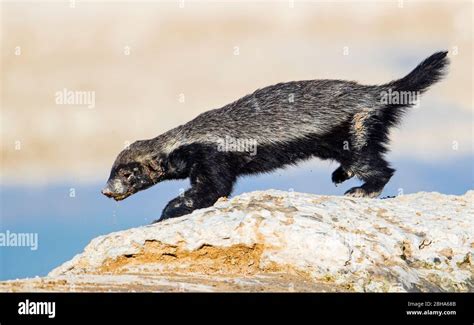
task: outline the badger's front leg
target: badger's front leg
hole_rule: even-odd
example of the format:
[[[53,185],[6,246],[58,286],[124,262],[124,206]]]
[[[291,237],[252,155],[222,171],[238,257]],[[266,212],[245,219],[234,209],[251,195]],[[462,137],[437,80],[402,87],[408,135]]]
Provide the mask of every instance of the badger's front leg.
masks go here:
[[[160,218],[153,223],[166,219],[177,217],[188,214],[196,209],[205,208],[213,205],[220,197],[230,196],[236,177],[232,172],[230,166],[223,160],[216,157],[210,157],[204,162],[196,164],[191,168],[190,178],[191,180],[191,188],[186,191],[181,195],[170,201],[164,209]]]

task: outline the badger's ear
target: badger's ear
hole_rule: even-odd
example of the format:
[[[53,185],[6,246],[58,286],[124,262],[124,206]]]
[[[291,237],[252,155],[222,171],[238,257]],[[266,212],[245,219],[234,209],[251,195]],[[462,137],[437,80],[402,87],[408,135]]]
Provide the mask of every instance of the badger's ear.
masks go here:
[[[152,156],[147,162],[148,167],[154,172],[160,175],[164,174],[165,172],[165,168],[163,159],[159,156]]]

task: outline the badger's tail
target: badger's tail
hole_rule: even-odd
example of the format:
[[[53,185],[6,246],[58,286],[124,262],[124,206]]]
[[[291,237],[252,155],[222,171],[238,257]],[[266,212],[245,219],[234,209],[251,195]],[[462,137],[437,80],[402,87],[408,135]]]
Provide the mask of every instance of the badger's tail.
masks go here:
[[[382,90],[382,96],[383,110],[386,123],[390,125],[397,124],[404,112],[406,108],[417,104],[419,100],[419,94],[423,93],[432,85],[444,77],[446,72],[446,68],[449,63],[447,56],[448,51],[441,51],[433,54],[420,63],[416,68],[403,78],[393,81],[381,86]]]
[[[420,63],[416,68],[403,78],[393,81],[385,85],[387,87],[397,91],[406,91],[419,92],[421,93],[425,91],[432,85],[441,79],[445,73],[445,69],[449,63],[447,56],[448,51],[441,51],[433,54]]]

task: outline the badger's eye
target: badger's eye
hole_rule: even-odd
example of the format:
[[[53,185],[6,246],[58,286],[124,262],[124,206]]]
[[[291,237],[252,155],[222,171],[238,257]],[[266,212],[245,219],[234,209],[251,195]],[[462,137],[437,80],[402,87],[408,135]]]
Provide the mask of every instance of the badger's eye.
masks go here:
[[[128,172],[123,172],[123,174],[122,174],[124,178],[127,178],[125,179],[130,180],[133,175],[133,174],[134,173],[130,172],[126,171]]]

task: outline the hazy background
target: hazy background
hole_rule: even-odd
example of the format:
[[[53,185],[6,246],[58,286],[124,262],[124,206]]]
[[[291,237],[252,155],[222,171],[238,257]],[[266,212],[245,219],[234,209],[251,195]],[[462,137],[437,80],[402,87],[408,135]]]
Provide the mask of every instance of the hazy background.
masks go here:
[[[397,171],[382,195],[430,191],[461,195],[473,187],[473,150],[472,1],[392,1],[316,2],[284,1],[215,2],[183,1],[80,2],[1,2],[1,149],[0,232],[33,232],[39,235],[39,249],[33,252],[27,247],[0,247],[0,279],[42,275],[80,251],[94,236],[148,223],[157,218],[166,202],[188,186],[188,181],[163,183],[117,204],[99,194],[116,154],[129,142],[152,137],[189,120],[201,112],[222,106],[259,88],[282,81],[324,78],[348,79],[367,84],[378,84],[402,77],[433,52],[446,49],[450,51],[451,64],[447,78],[425,94],[420,107],[412,109],[401,127],[392,131],[392,150],[388,157]],[[233,193],[270,188],[339,195],[359,182],[352,180],[336,188],[330,181],[330,174],[338,165],[313,159],[297,168],[281,170],[272,174],[241,179]],[[95,93],[95,107],[88,108],[84,105],[56,105],[55,94],[65,88],[74,91],[91,91]]]

